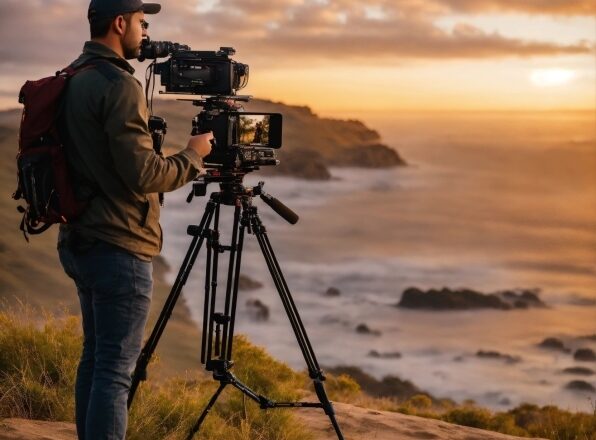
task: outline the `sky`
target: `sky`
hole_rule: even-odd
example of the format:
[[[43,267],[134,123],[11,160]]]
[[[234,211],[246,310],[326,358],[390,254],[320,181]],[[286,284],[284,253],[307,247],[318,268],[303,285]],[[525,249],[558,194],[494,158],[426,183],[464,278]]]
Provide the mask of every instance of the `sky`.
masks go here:
[[[249,85],[239,93],[299,105],[308,105],[318,113],[331,116],[351,113],[420,110],[596,110],[596,2],[589,0],[252,0],[161,0],[162,12],[145,18],[150,22],[149,33],[152,39],[174,41],[190,45],[194,50],[215,50],[222,46],[232,46],[238,51],[233,59],[251,65]],[[88,37],[87,0],[0,0],[0,108],[19,107],[16,98],[20,85],[26,80],[47,76],[76,58]],[[146,64],[134,62],[139,78],[143,78]]]

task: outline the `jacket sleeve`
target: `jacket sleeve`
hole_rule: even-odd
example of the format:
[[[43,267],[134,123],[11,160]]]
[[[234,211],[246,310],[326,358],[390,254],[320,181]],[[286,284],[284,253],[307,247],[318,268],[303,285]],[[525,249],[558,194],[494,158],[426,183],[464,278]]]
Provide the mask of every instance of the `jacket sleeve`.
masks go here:
[[[113,159],[116,171],[130,189],[140,193],[171,192],[197,177],[203,161],[195,151],[188,148],[166,158],[162,157],[155,153],[150,132],[148,128],[148,111],[140,84],[131,76],[126,76],[113,83],[105,97],[104,108],[105,131],[109,141],[109,149]]]

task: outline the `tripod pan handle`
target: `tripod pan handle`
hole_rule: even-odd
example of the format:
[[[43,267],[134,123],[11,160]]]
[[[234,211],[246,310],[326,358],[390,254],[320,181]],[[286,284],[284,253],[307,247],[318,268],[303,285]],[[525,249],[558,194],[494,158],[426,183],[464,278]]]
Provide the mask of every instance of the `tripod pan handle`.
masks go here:
[[[299,216],[289,208],[277,199],[266,193],[261,193],[260,196],[263,201],[269,206],[279,215],[291,224],[295,224],[299,220]]]

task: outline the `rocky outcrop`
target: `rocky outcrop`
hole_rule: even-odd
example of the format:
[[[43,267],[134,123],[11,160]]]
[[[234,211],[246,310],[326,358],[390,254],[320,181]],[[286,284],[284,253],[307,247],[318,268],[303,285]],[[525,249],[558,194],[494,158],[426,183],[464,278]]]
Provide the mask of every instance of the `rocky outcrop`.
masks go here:
[[[332,297],[337,297],[341,295],[341,291],[338,289],[334,287],[330,287],[326,290],[325,295],[325,296]]]
[[[510,310],[514,308],[545,307],[545,305],[539,298],[535,290],[523,290],[519,291],[515,290],[501,291],[494,293],[485,294],[471,289],[451,289],[447,288],[437,289],[431,289],[424,291],[415,287],[411,287],[404,290],[400,302],[395,306],[405,308],[439,310],[455,310],[478,309],[486,308],[504,310]]]
[[[272,167],[263,167],[259,172],[266,175],[286,175],[299,178],[311,180],[319,180],[323,181],[331,179],[331,174],[328,168],[329,164],[317,151],[311,149],[298,147],[292,150],[283,150],[278,153],[279,165]]]
[[[395,150],[383,144],[375,144],[349,148],[337,152],[332,158],[334,166],[354,166],[370,168],[386,168],[406,165],[405,162]]]
[[[249,315],[256,321],[266,321],[269,319],[270,313],[269,307],[260,300],[258,299],[247,299],[246,303]]]
[[[521,361],[521,357],[501,353],[497,351],[488,350],[490,351],[479,350],[476,354],[477,357],[487,359],[503,360],[507,363],[517,363]]]
[[[367,324],[363,323],[357,325],[356,329],[355,329],[357,333],[362,334],[378,336],[382,335],[380,331],[371,329]]]
[[[240,274],[238,286],[239,290],[256,290],[262,287],[263,285],[261,282],[254,280],[248,276],[243,274]]]
[[[594,374],[594,371],[588,368],[584,367],[569,367],[562,370],[562,373],[567,374],[580,375],[585,376],[589,376]]]
[[[581,380],[574,380],[569,382],[568,382],[565,387],[566,389],[574,391],[592,392],[596,392],[596,388],[591,384],[588,382]]]
[[[560,351],[565,353],[569,353],[572,351],[568,348],[566,348],[562,340],[552,337],[548,337],[543,340],[538,346],[542,348],[558,351]]]
[[[335,375],[345,374],[353,378],[361,387],[363,391],[370,395],[377,397],[387,397],[399,399],[407,399],[418,394],[425,394],[433,397],[428,393],[424,392],[411,382],[391,375],[383,377],[380,381],[357,367],[344,365],[330,368],[325,368],[325,371],[329,372]]]
[[[380,352],[376,350],[373,350],[369,351],[368,356],[373,358],[388,359],[398,359],[402,357],[401,353],[399,352]]]
[[[596,361],[596,354],[592,349],[588,348],[580,348],[575,351],[574,355],[574,359],[577,361],[586,361],[591,362]]]

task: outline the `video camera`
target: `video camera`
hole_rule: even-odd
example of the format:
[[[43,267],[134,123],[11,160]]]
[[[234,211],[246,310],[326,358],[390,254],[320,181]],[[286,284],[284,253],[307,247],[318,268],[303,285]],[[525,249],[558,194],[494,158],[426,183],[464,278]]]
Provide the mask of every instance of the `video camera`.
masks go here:
[[[232,47],[221,47],[219,51],[192,51],[189,46],[167,41],[152,41],[148,37],[142,42],[139,61],[150,59],[155,60],[149,67],[152,76],[159,73],[161,85],[165,88],[164,94],[201,95],[201,99],[190,99],[194,105],[202,107],[202,111],[192,119],[192,135],[213,131],[214,137],[214,145],[211,153],[203,159],[207,168],[217,169],[225,173],[236,173],[245,174],[260,167],[278,164],[274,150],[282,147],[282,115],[278,113],[251,113],[238,111],[238,102],[248,102],[251,96],[237,96],[236,92],[247,85],[249,76],[249,66],[235,61],[231,57],[236,53]],[[153,126],[165,132],[166,123],[163,119],[153,116]],[[158,63],[155,59],[170,56],[166,61]]]

